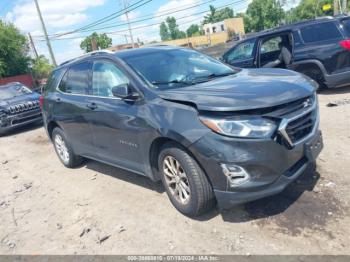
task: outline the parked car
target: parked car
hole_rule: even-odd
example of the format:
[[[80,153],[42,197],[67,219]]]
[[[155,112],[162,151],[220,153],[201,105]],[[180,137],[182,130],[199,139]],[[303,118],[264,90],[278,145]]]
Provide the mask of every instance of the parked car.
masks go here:
[[[22,84],[17,82],[15,82],[0,86],[0,136],[15,128],[33,123],[42,121],[42,117],[41,112],[39,105],[39,100],[40,94],[33,92],[28,88]]]
[[[45,127],[59,158],[66,167],[75,167],[81,163],[82,157],[96,160],[146,176],[155,181],[161,180],[173,205],[185,215],[196,216],[212,208],[217,201],[220,208],[226,208],[280,192],[303,172],[307,166],[314,162],[322,147],[322,138],[319,128],[318,104],[315,89],[318,85],[313,80],[293,71],[274,69],[237,70],[194,50],[168,46],[155,46],[112,53],[101,51],[89,54],[63,64],[53,71],[43,92],[42,107]],[[140,196],[140,201],[146,200]]]
[[[338,17],[325,17],[318,19],[305,21],[265,31],[252,35],[229,50],[222,56],[222,60],[231,65],[244,68],[284,68],[291,69],[304,74],[310,77],[319,83],[320,87],[327,87],[332,88],[350,85],[350,17],[346,16]]]

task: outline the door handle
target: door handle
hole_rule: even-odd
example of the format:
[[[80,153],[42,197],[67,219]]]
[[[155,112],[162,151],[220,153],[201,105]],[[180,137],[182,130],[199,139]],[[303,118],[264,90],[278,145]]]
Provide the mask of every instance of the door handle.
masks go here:
[[[93,110],[97,109],[97,107],[96,103],[92,102],[93,103],[90,103],[86,105],[89,109]]]

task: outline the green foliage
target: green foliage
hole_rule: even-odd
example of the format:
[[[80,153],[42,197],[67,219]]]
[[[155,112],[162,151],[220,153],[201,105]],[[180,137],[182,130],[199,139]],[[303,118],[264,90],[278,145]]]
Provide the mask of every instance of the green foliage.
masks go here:
[[[29,48],[26,37],[20,33],[18,29],[14,25],[10,23],[6,23],[0,20],[0,77],[14,76],[17,75],[27,73],[29,66],[30,58],[28,54]]]
[[[112,46],[112,39],[105,34],[106,33],[100,34],[99,34],[95,32],[94,33],[87,37],[81,42],[80,47],[80,48],[86,52],[90,52],[93,51],[92,42],[94,38],[96,40],[97,48],[100,49],[105,49]]]
[[[176,22],[176,21],[175,17],[167,17],[164,23],[163,21],[160,26],[160,36],[162,40],[162,41],[167,40],[172,40],[184,38],[186,37],[186,33],[180,30]]]
[[[274,27],[280,24],[285,15],[281,2],[277,0],[253,0],[249,5],[244,18],[245,26],[247,32],[254,31],[259,31],[270,28]]]
[[[203,34],[201,29],[200,28],[197,24],[192,24],[186,31],[188,37],[194,36],[198,36]]]
[[[165,41],[170,40],[170,36],[168,28],[165,22],[162,22],[160,26],[160,36],[162,41]]]
[[[333,5],[334,1],[332,0],[301,0],[298,6],[294,8],[293,8],[286,13],[286,23],[290,23],[295,22],[302,20],[311,19],[320,16],[329,15],[333,15],[333,10],[334,6]],[[326,12],[322,10],[322,7],[326,4],[330,4],[332,5],[332,9]]]
[[[210,5],[210,14],[206,15],[204,18],[203,24],[214,23],[222,21],[229,18],[233,18],[234,17],[234,13],[232,9],[228,7],[222,8],[224,9],[217,10],[214,6]]]
[[[32,62],[32,73],[35,79],[42,79],[47,78],[49,74],[54,68],[54,67],[45,56],[41,55],[36,59],[33,59]]]

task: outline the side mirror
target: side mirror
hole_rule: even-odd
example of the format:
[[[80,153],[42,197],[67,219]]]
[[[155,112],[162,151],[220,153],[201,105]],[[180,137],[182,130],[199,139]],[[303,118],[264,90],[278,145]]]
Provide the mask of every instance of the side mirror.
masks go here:
[[[113,96],[126,100],[136,100],[139,98],[139,94],[136,92],[132,92],[130,89],[128,84],[122,84],[117,86],[116,86],[112,88],[112,92]]]

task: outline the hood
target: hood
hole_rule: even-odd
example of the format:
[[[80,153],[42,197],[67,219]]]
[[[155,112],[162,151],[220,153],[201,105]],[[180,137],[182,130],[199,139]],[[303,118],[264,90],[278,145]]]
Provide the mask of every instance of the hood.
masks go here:
[[[38,93],[34,92],[30,94],[26,94],[8,99],[4,100],[0,100],[0,107],[2,107],[6,108],[12,105],[16,105],[22,103],[33,101],[38,101],[40,96]]]
[[[211,111],[233,111],[254,109],[270,107],[286,103],[309,96],[315,91],[316,83],[312,80],[298,73],[292,71],[280,69],[244,69],[234,75],[215,79],[211,81],[191,86],[184,87],[176,89],[164,90],[160,90],[156,92],[161,98],[177,102],[188,102],[196,104],[198,110]]]

